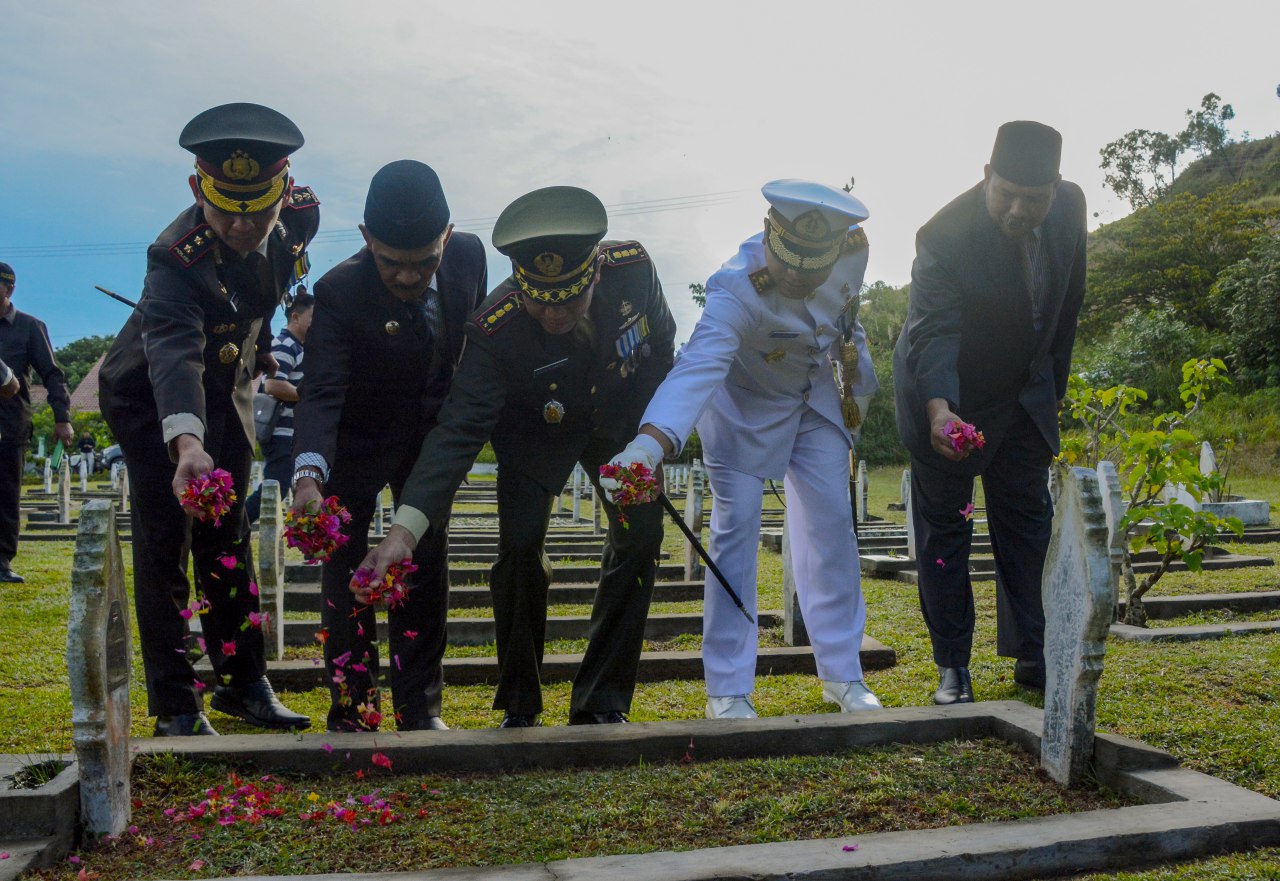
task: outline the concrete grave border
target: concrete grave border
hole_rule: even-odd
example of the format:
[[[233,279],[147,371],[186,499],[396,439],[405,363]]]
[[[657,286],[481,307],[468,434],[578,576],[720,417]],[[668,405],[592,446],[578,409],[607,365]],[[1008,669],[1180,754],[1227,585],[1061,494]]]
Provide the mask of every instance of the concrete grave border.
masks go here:
[[[315,879],[354,881],[572,881],[614,877],[637,881],[761,879],[874,879],[880,881],[1027,879],[1079,872],[1124,869],[1280,844],[1280,802],[1183,767],[1169,754],[1122,737],[1099,732],[1095,740],[1093,768],[1100,783],[1145,802],[1135,806],[1024,820],[815,840],[564,860],[546,863],[405,872],[304,876],[271,876],[272,881]],[[681,759],[692,740],[697,761],[782,755],[823,754],[858,746],[929,743],[959,738],[997,737],[1039,756],[1043,714],[1021,702],[1005,701],[943,707],[913,707],[873,713],[772,717],[753,720],[666,722],[607,727],[431,732],[375,737],[360,734],[252,735],[136,741],[138,754],[172,752],[195,759],[230,760],[264,770],[327,773],[337,766],[367,767],[375,750],[388,755],[398,772],[425,773],[610,766]]]
[[[1234,593],[1179,595],[1143,599],[1150,620],[1170,619],[1203,611],[1231,609],[1243,612],[1260,612],[1280,609],[1280,591],[1249,591]],[[1138,627],[1114,622],[1110,628],[1110,635],[1123,641],[1145,643],[1198,641],[1280,631],[1280,620],[1233,622],[1165,627]],[[1121,603],[1119,614],[1123,614],[1123,603]]]

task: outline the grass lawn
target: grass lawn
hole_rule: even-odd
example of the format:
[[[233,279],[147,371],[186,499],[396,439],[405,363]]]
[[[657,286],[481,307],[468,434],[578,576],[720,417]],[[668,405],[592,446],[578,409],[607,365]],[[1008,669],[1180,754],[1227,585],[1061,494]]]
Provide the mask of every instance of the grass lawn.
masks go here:
[[[922,749],[869,751],[835,758],[766,761],[770,779],[790,781],[759,801],[734,778],[745,763],[628,769],[603,775],[541,775],[532,791],[544,794],[526,803],[530,839],[494,827],[494,814],[520,791],[507,778],[440,780],[393,778],[381,782],[281,780],[292,813],[313,789],[320,807],[337,797],[395,793],[394,811],[412,813],[412,821],[384,827],[386,838],[371,826],[348,846],[332,847],[351,832],[329,820],[289,832],[289,849],[258,825],[188,830],[177,861],[167,861],[135,839],[119,845],[123,860],[140,860],[168,878],[241,870],[350,871],[362,850],[394,860],[403,847],[419,865],[569,856],[555,830],[628,822],[629,850],[673,846],[705,831],[718,843],[751,839],[714,839],[716,821],[738,816],[748,835],[797,835],[855,835],[931,817],[939,824],[991,818],[997,798],[983,808],[965,782],[973,760],[990,771],[1003,748],[981,743]],[[1147,645],[1109,641],[1098,706],[1099,727],[1167,749],[1191,767],[1280,799],[1280,693],[1280,633],[1207,642]],[[24,543],[14,566],[29,578],[26,585],[0,585],[0,603],[7,613],[0,623],[0,752],[33,754],[70,750],[70,706],[64,658],[70,542]],[[887,706],[924,705],[937,682],[914,586],[867,579],[868,633],[898,651],[898,667],[868,675],[869,684]],[[200,769],[154,761],[138,768],[140,830],[156,810],[202,797],[203,790],[226,781],[226,769]],[[972,671],[979,699],[1041,700],[1012,681],[1012,662],[994,656],[994,587],[981,582],[976,585],[978,620]],[[1280,851],[1272,851],[1109,877],[1132,879],[1280,879]],[[645,721],[700,718],[705,697],[700,681],[640,684],[631,718]],[[1263,568],[1167,575],[1152,594],[1279,589],[1280,570]],[[777,676],[757,680],[756,705],[764,715],[831,711],[812,676]],[[445,688],[445,717],[453,728],[489,727],[497,723],[490,686]],[[450,858],[427,852],[417,809],[446,816],[457,838]],[[901,522],[902,512],[885,512],[886,503],[897,500],[901,468],[872,471],[871,511]],[[761,551],[760,609],[781,607],[780,557]],[[1255,496],[1280,500],[1280,477],[1264,474],[1234,476],[1233,483]],[[1049,813],[1073,808],[1049,806],[1053,799],[1077,796],[1030,785],[1011,768],[1020,805],[1033,794]],[[284,695],[287,704],[321,721],[328,706],[327,690]],[[140,662],[135,649],[133,734],[149,734]],[[566,722],[569,685],[547,686],[546,724]],[[604,793],[597,809],[574,809],[545,794],[556,791]],[[882,816],[864,806],[884,791],[875,781],[891,778],[900,797]],[[655,820],[645,804],[665,794],[683,799]],[[1280,545],[1227,545],[1231,550],[1276,557]],[[226,733],[253,730],[214,712],[211,720]],[[643,834],[646,821],[662,826],[660,842],[647,846]],[[653,647],[696,648],[700,638],[681,637]],[[670,527],[665,548],[681,559],[680,536]],[[914,758],[923,758],[928,777],[909,776]],[[548,651],[580,651],[581,642],[550,644]],[[492,653],[491,647],[452,649],[450,654]],[[696,610],[697,603],[657,606],[672,611]],[[296,842],[300,857],[280,863]],[[568,811],[544,823],[542,811]],[[142,833],[159,841],[159,824]],[[956,805],[960,791],[975,804]],[[587,844],[575,854],[599,853]],[[199,859],[207,868],[185,871]],[[90,869],[99,855],[84,855]],[[71,870],[45,877],[75,877]],[[187,844],[192,830],[204,836]]]

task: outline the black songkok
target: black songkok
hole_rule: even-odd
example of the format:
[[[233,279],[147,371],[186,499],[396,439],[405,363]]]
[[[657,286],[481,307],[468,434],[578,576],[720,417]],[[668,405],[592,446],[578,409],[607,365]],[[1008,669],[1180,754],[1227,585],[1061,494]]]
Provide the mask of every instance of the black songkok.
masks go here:
[[[1058,131],[1044,124],[1032,121],[1011,121],[1002,125],[998,131],[990,162],[992,170],[1001,177],[1014,184],[1025,186],[1041,186],[1059,181],[1062,138]]]
[[[449,209],[437,174],[425,163],[406,159],[388,163],[374,175],[369,188],[364,213],[364,227],[376,239],[389,247],[408,250],[426,247],[442,234],[449,221]]]

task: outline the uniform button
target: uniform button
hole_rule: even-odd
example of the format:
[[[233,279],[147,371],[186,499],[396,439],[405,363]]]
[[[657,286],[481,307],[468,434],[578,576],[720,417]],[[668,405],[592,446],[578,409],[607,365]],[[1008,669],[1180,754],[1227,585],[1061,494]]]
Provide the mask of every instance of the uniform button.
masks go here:
[[[549,390],[554,391],[556,391],[558,387],[556,383],[551,383],[549,386]]]
[[[816,291],[812,291],[806,295],[806,300],[812,301],[816,296]]]
[[[809,392],[805,392],[803,395],[803,401],[808,402],[810,396]]]
[[[817,336],[823,336],[828,332],[828,328],[824,325],[818,327],[817,332]]]
[[[595,386],[591,386],[590,392],[592,395],[596,394],[596,390],[597,391]]]

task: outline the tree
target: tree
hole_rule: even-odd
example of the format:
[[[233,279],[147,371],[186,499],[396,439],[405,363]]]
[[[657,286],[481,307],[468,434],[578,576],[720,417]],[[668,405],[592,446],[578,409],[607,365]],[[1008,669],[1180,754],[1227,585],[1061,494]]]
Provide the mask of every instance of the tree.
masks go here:
[[[1187,123],[1183,131],[1175,135],[1141,129],[1136,129],[1105,145],[1100,152],[1105,185],[1134,208],[1153,205],[1167,193],[1178,173],[1179,161],[1188,149],[1201,158],[1216,153],[1231,142],[1225,124],[1235,117],[1233,106],[1221,104],[1219,95],[1210,92],[1202,98],[1200,110],[1186,110]]]
[[[1280,215],[1280,207],[1260,207],[1247,201],[1256,190],[1249,181],[1221,188],[1202,197],[1185,193],[1139,210],[1095,233],[1088,269],[1088,287],[1090,294],[1082,322],[1086,336],[1115,325],[1125,314],[1166,307],[1189,324],[1211,330],[1225,329],[1228,321],[1223,301],[1212,294],[1218,273],[1247,256],[1252,245]]]
[[[706,298],[705,285],[698,283],[692,283],[688,285],[690,291],[691,297],[696,305],[700,308],[705,308],[706,302]]]
[[[1240,377],[1261,386],[1280,386],[1280,234],[1257,238],[1248,256],[1224,270],[1215,282],[1215,293],[1226,305],[1229,327],[1228,333],[1235,355],[1235,369]]]
[[[62,368],[69,390],[74,390],[101,355],[109,349],[114,339],[114,335],[107,336],[92,336],[79,339],[55,351],[55,358]],[[39,384],[38,377],[33,377],[33,382]]]

